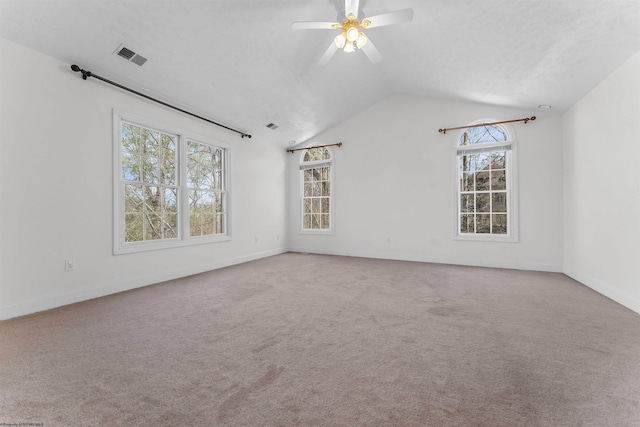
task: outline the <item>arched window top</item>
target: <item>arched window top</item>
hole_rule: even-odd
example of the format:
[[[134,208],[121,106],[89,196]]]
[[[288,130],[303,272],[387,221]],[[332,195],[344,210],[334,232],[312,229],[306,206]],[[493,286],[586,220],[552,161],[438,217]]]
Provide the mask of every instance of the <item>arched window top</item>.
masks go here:
[[[313,162],[327,160],[331,160],[331,153],[328,148],[324,147],[313,147],[304,151],[302,158],[302,162]]]
[[[461,136],[459,142],[459,146],[483,144],[490,144],[508,141],[508,135],[506,129],[498,125],[484,125],[486,126],[471,127],[465,130]]]

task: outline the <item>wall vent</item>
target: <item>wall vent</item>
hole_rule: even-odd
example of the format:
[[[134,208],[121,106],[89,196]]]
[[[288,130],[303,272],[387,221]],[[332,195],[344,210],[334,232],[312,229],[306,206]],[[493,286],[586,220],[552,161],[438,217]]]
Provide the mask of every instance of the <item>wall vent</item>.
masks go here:
[[[141,67],[147,60],[147,59],[131,50],[125,47],[122,44],[116,49],[115,54]]]
[[[274,130],[278,128],[278,126],[273,123],[270,123],[266,125],[266,127],[272,130]]]

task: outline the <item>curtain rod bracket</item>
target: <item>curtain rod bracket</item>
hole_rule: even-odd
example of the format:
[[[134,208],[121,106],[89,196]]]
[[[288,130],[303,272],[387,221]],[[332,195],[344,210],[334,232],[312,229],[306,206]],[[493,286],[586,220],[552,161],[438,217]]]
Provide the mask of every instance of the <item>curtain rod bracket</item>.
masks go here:
[[[81,72],[83,80],[87,80],[88,77],[94,77],[97,79],[122,89],[137,95],[165,106],[199,119],[234,132],[240,134],[241,138],[251,138],[252,135],[224,125],[187,111],[139,92],[117,83],[102,77],[94,74],[90,71],[85,70],[74,64],[71,66],[71,70],[75,72]]]

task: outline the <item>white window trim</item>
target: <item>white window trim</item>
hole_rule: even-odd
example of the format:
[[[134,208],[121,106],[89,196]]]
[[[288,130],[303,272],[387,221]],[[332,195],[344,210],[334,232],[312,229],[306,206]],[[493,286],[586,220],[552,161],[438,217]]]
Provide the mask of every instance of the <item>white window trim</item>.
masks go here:
[[[230,152],[229,145],[171,126],[137,115],[123,112],[113,109],[113,251],[114,255],[172,248],[227,241],[231,241],[231,182],[229,178]],[[178,136],[178,165],[179,187],[178,210],[180,214],[180,225],[177,238],[169,240],[158,240],[138,242],[124,242],[124,209],[123,205],[124,183],[121,179],[121,121],[129,122]],[[224,178],[226,186],[226,233],[222,235],[200,236],[189,236],[188,192],[186,190],[186,144],[187,140],[224,149]],[[183,206],[187,209],[183,213]]]
[[[517,143],[514,130],[510,125],[499,124],[505,131],[507,140],[496,143],[478,144],[475,148],[471,145],[464,149],[467,152],[485,152],[492,151],[509,146],[507,155],[510,166],[507,170],[507,180],[508,190],[507,204],[509,210],[507,231],[507,235],[489,234],[466,234],[460,233],[460,222],[459,170],[458,157],[460,153],[459,142],[466,129],[459,130],[454,141],[452,160],[454,175],[453,209],[454,213],[453,220],[454,240],[461,241],[494,242],[513,243],[519,242],[518,182],[517,163]],[[492,119],[484,119],[471,122],[468,126],[497,121]]]
[[[298,234],[305,235],[335,235],[335,208],[334,204],[335,198],[334,174],[335,166],[335,158],[334,151],[329,147],[324,147],[329,151],[331,158],[330,160],[320,160],[312,162],[304,162],[303,159],[307,149],[312,148],[317,145],[322,145],[321,143],[312,143],[301,152],[298,164],[299,172],[298,170],[299,191],[298,210],[299,212],[298,217],[299,227]],[[325,165],[331,165],[330,176],[331,184],[330,207],[330,225],[329,229],[315,230],[303,228],[303,211],[304,187],[303,170]]]

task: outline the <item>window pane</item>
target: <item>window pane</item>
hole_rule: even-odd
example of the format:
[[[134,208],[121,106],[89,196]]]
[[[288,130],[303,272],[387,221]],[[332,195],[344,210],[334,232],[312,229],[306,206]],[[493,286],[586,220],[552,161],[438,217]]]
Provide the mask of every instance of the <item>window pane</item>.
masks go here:
[[[176,156],[176,148],[175,137],[164,134],[162,140],[162,152],[163,158],[168,159],[175,160]]]
[[[133,212],[143,212],[143,191],[141,185],[135,185],[125,184],[125,203],[124,208],[126,213]]]
[[[142,131],[142,150],[145,155],[161,158],[162,157],[161,144],[161,134],[158,132],[143,128]]]
[[[140,181],[140,164],[139,162],[140,158],[138,155],[124,152],[126,153],[122,153],[121,159],[122,167],[122,174],[121,179],[128,181]]]
[[[168,185],[176,185],[176,166],[174,160],[164,159],[162,163],[162,182]]]
[[[486,171],[488,172],[477,172],[475,175],[475,187],[476,191],[485,191],[490,189],[490,172]]]
[[[474,189],[474,175],[466,172],[462,174],[460,181],[460,190],[463,191],[473,191]]]
[[[473,155],[462,155],[464,156],[460,156],[460,171],[463,172],[467,172],[474,171],[475,160],[475,156]]]
[[[303,213],[306,214],[311,213],[312,206],[311,199],[304,199],[303,202]]]
[[[500,193],[492,193],[492,212],[502,213],[506,213],[507,211],[506,198],[506,193],[502,192]]]
[[[307,182],[304,185],[304,197],[311,197],[313,192],[313,187],[311,183]]]
[[[157,212],[161,211],[161,191],[159,187],[151,186],[144,186],[144,207],[146,211],[152,211]]]
[[[164,208],[165,212],[174,212],[174,213],[178,211],[177,198],[177,188],[164,188]]]
[[[312,215],[312,227],[310,228],[316,229],[320,229],[321,227],[321,215],[316,213],[315,213],[313,214]]]
[[[491,190],[506,190],[506,171],[504,170],[491,171]]]
[[[306,229],[311,229],[311,214],[307,214],[303,215],[303,228]]]
[[[476,233],[484,233],[489,234],[491,230],[491,215],[487,214],[478,214],[480,215],[476,215]]]
[[[320,213],[320,199],[312,199],[312,213]]]
[[[210,235],[215,233],[215,215],[211,214],[203,214],[201,218],[202,218],[202,235]]]
[[[322,198],[321,201],[321,213],[327,214],[330,213],[330,199],[328,198]]]
[[[490,199],[491,201],[490,194],[488,193],[481,193],[476,195],[476,212],[487,212],[485,213],[491,212]]]
[[[201,223],[201,214],[197,213],[191,213],[190,216],[190,236],[197,236],[201,235],[202,230]]]
[[[480,171],[484,170],[488,170],[490,169],[491,159],[491,155],[488,153],[482,153],[476,155],[476,170]]]
[[[315,197],[320,197],[322,194],[322,186],[321,182],[313,182],[312,186],[313,186],[312,192],[312,196]]]
[[[125,214],[125,242],[135,242],[143,240],[143,216],[140,212],[140,214]]]
[[[330,196],[331,192],[330,191],[330,181],[325,181],[323,182],[322,183],[322,196]]]
[[[143,157],[142,160],[143,175],[143,179],[145,183],[149,183],[158,184],[163,182],[164,180],[162,179],[160,160],[154,157]]]
[[[122,144],[122,151],[134,154],[139,155],[141,151],[140,138],[140,127],[127,123],[122,122],[122,132],[121,136]]]
[[[323,214],[321,220],[321,228],[324,229],[329,229],[330,227],[330,215],[328,214]]]
[[[480,126],[467,129],[461,138],[460,145],[467,145],[489,143],[493,143],[502,141],[506,141],[506,134],[503,128],[497,125],[489,125],[487,126]]]
[[[506,165],[506,152],[504,151],[497,151],[491,153],[492,169],[504,169]]]
[[[330,167],[323,167],[322,170],[322,177],[321,175],[322,180],[326,181],[330,180]]]
[[[463,233],[474,233],[475,231],[475,220],[474,215],[461,215],[460,228],[460,232]]]
[[[474,194],[463,194],[461,195],[461,199],[460,208],[461,212],[473,212],[475,211],[475,207]]]
[[[177,214],[166,214],[163,216],[164,226],[164,238],[177,238]]]
[[[162,238],[162,219],[159,213],[153,212],[145,214],[145,240],[156,240]]]
[[[303,160],[305,162],[315,161],[322,160],[326,160],[330,159],[330,154],[328,150],[323,147],[318,148],[313,148],[306,150]]]
[[[495,214],[491,216],[493,220],[492,223],[492,234],[507,234],[507,214]]]
[[[197,156],[189,155],[187,161],[187,186],[193,188],[200,188],[202,181],[201,175],[199,169],[199,164],[197,160]]]

